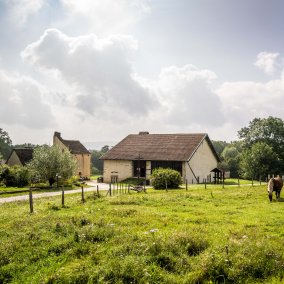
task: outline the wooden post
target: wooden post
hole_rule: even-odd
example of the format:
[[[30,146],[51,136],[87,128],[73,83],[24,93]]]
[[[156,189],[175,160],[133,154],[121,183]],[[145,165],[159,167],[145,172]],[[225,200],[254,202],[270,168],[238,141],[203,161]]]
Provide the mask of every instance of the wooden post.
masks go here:
[[[62,186],[62,207],[66,206],[65,205],[64,194],[64,183]]]
[[[168,193],[167,182],[167,181],[165,181],[166,190]]]
[[[109,185],[109,190],[110,196],[112,196],[112,192],[110,191],[112,191],[111,186],[111,182]]]
[[[207,187],[207,179],[205,179],[205,190]]]
[[[85,202],[84,195],[84,188],[83,184],[81,184],[82,196],[82,202],[84,203]]]
[[[30,186],[29,193],[29,199],[30,209],[30,213],[33,213],[33,198],[32,193],[32,189]]]
[[[187,178],[185,182],[186,182],[186,192],[188,189],[188,183]]]
[[[99,186],[97,184],[97,196],[100,197],[99,190]]]

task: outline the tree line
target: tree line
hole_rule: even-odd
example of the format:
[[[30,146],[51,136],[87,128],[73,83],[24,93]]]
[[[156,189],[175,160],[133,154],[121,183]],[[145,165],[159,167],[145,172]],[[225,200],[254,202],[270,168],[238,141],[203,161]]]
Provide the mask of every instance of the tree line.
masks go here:
[[[270,116],[267,118],[256,118],[249,122],[248,126],[241,128],[238,132],[238,140],[229,142],[223,141],[212,141],[214,147],[221,160],[218,167],[226,171],[230,171],[231,177],[252,178],[256,179],[265,177],[269,174],[284,175],[284,121],[280,118]],[[11,152],[12,148],[28,146],[40,147],[28,144],[18,145],[13,145],[8,133],[0,127],[0,160],[5,161]],[[102,174],[103,170],[103,163],[99,158],[109,150],[110,146],[106,145],[99,150],[91,150],[91,166],[93,175]],[[25,174],[21,172],[20,176]]]
[[[239,140],[230,142],[230,143],[223,141],[212,141],[215,148],[221,160],[219,167],[224,170],[230,171],[232,177],[238,177],[252,179],[266,178],[268,174],[280,175],[284,175],[284,121],[280,118],[270,116],[267,118],[256,118],[251,121],[248,126],[241,128],[238,132],[238,136]]]

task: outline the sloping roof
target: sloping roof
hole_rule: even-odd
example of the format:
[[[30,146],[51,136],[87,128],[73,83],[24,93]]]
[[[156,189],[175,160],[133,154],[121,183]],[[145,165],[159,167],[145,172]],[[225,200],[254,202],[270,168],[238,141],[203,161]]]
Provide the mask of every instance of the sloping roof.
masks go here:
[[[140,134],[130,134],[101,157],[102,160],[136,160],[140,158],[141,160],[158,161],[186,161],[190,159],[198,148],[205,138],[218,162],[219,158],[207,134],[202,133],[192,134],[152,134],[142,133]]]
[[[90,152],[85,148],[86,147],[79,142],[81,141],[73,140],[65,140],[61,138],[62,143],[68,148],[71,154],[90,154]]]
[[[33,157],[33,153],[34,149],[32,148],[17,148],[13,149],[8,159],[6,160],[8,161],[14,151],[16,153],[22,165],[26,165]]]

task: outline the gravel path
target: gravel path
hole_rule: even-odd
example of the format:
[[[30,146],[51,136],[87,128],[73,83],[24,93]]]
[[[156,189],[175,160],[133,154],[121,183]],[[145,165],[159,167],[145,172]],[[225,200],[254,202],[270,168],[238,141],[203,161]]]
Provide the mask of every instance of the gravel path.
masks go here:
[[[91,187],[84,188],[84,192],[88,192],[96,190],[97,186],[98,185],[99,186],[99,190],[103,190],[105,191],[109,189],[109,184],[106,184],[102,183],[96,184],[98,183],[93,181],[90,181],[86,182],[88,186],[90,186]],[[15,196],[0,198],[0,205],[4,203],[10,202],[23,201],[29,200],[29,196],[28,194],[26,195]],[[56,192],[48,192],[33,194],[33,198],[39,198],[57,196],[62,194],[61,190]],[[69,190],[68,190],[63,193],[67,194],[80,193],[81,191],[80,187],[79,189]]]

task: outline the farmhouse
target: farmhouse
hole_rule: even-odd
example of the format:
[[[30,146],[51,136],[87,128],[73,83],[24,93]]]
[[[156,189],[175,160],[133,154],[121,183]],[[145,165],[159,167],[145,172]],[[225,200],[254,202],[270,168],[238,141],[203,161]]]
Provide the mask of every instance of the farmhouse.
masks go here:
[[[7,165],[12,166],[18,165],[20,166],[24,166],[32,159],[33,155],[33,150],[35,150],[31,147],[27,147],[23,148],[16,148],[12,150],[6,162]]]
[[[202,133],[192,134],[149,134],[149,132],[141,132],[138,134],[130,134],[101,157],[104,162],[104,169],[103,176],[104,182],[115,182],[123,180],[130,177],[139,177],[149,180],[151,174],[154,169],[160,167],[167,168],[171,168],[179,171],[184,181],[186,180],[190,183],[197,183],[211,177],[210,171],[217,167],[219,160],[218,156],[207,134]]]
[[[61,133],[57,132],[55,132],[53,138],[53,145],[57,145],[63,150],[68,149],[73,156],[77,161],[78,166],[77,175],[81,177],[90,178],[91,160],[91,154],[79,141],[75,140],[65,140],[61,137]]]

